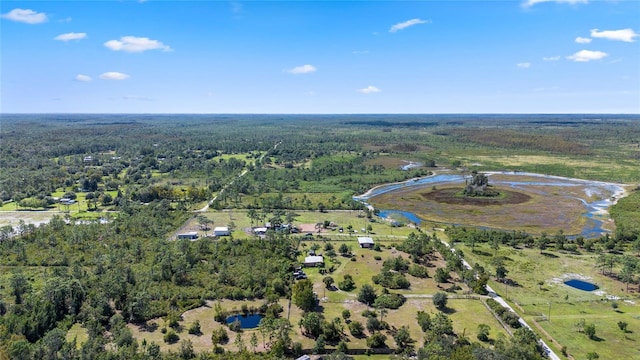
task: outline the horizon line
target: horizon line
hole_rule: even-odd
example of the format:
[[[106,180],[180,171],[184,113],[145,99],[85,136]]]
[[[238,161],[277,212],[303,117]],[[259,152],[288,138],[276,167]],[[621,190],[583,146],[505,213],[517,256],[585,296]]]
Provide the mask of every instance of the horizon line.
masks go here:
[[[635,113],[629,112],[458,112],[443,112],[425,113],[421,112],[393,113],[378,112],[364,113],[305,113],[253,112],[242,113],[242,112],[199,113],[181,112],[124,112],[120,113],[114,112],[5,112],[0,112],[0,116],[11,115],[289,115],[293,116],[306,115],[400,115],[636,115],[640,116],[640,112]]]

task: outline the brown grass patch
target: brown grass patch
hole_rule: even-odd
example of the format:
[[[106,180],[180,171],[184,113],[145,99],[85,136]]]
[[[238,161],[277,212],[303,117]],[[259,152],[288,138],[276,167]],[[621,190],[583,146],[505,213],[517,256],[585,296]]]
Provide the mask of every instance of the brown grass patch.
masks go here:
[[[520,187],[515,191],[507,187],[493,186],[496,190],[505,195],[498,198],[466,198],[454,196],[461,190],[460,186],[440,186],[435,189],[409,188],[380,195],[368,200],[377,208],[411,211],[422,219],[436,223],[453,224],[509,230],[520,230],[535,234],[543,232],[552,233],[562,230],[568,235],[580,233],[587,219],[581,215],[585,209],[580,199],[586,197],[581,186],[569,187],[541,186]]]
[[[452,204],[458,204],[482,206],[496,205],[517,204],[525,203],[531,199],[531,196],[523,193],[503,189],[499,191],[501,196],[493,197],[473,197],[457,196],[464,189],[460,188],[446,188],[422,193],[420,194],[423,198],[441,203]]]

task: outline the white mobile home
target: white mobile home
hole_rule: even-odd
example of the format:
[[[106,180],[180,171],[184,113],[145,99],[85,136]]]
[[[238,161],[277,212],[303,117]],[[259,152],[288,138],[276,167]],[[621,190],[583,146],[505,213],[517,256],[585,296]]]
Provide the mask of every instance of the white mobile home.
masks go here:
[[[358,242],[360,247],[363,248],[373,248],[374,246],[374,240],[370,237],[358,237]]]
[[[227,227],[215,227],[214,230],[214,236],[229,236],[230,234],[229,228]]]
[[[304,264],[305,267],[323,266],[324,264],[323,256],[319,255],[312,255],[305,257]]]

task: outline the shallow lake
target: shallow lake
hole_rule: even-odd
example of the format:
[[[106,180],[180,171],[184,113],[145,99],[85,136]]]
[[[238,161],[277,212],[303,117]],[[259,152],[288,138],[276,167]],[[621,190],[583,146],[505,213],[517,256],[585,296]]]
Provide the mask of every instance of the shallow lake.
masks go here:
[[[483,172],[489,176],[494,175],[507,175],[511,178],[520,176],[523,180],[492,180],[492,184],[518,189],[537,187],[539,193],[545,194],[545,187],[580,187],[584,189],[584,195],[591,200],[579,199],[584,207],[583,217],[587,220],[582,228],[580,235],[586,238],[595,238],[609,231],[603,228],[604,223],[608,220],[608,209],[613,203],[612,199],[620,197],[624,192],[622,185],[618,184],[560,177],[540,174],[520,172]],[[404,182],[387,184],[375,187],[360,196],[353,196],[354,200],[363,202],[372,208],[368,203],[368,199],[384,194],[408,189],[439,185],[462,184],[470,177],[459,174],[439,174],[431,176],[413,179]],[[381,218],[391,218],[399,216],[419,225],[422,219],[412,212],[407,210],[398,210],[378,209]]]

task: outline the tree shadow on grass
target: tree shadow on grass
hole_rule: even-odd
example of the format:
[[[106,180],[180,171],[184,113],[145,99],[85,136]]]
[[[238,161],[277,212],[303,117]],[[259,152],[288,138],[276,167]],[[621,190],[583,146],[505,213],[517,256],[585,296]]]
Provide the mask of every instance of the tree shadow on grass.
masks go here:
[[[449,315],[453,314],[457,312],[455,309],[448,307],[446,307],[439,310],[443,311],[442,312],[448,315]]]
[[[144,332],[150,332],[150,333],[154,332],[158,329],[159,325],[155,322],[145,322],[138,325],[138,327],[139,331]]]
[[[488,256],[486,257],[494,256],[488,252],[476,249],[471,252],[473,253],[482,256]]]
[[[558,258],[560,257],[556,255],[551,253],[545,252],[541,252],[541,256],[542,255],[546,257],[553,258]]]

